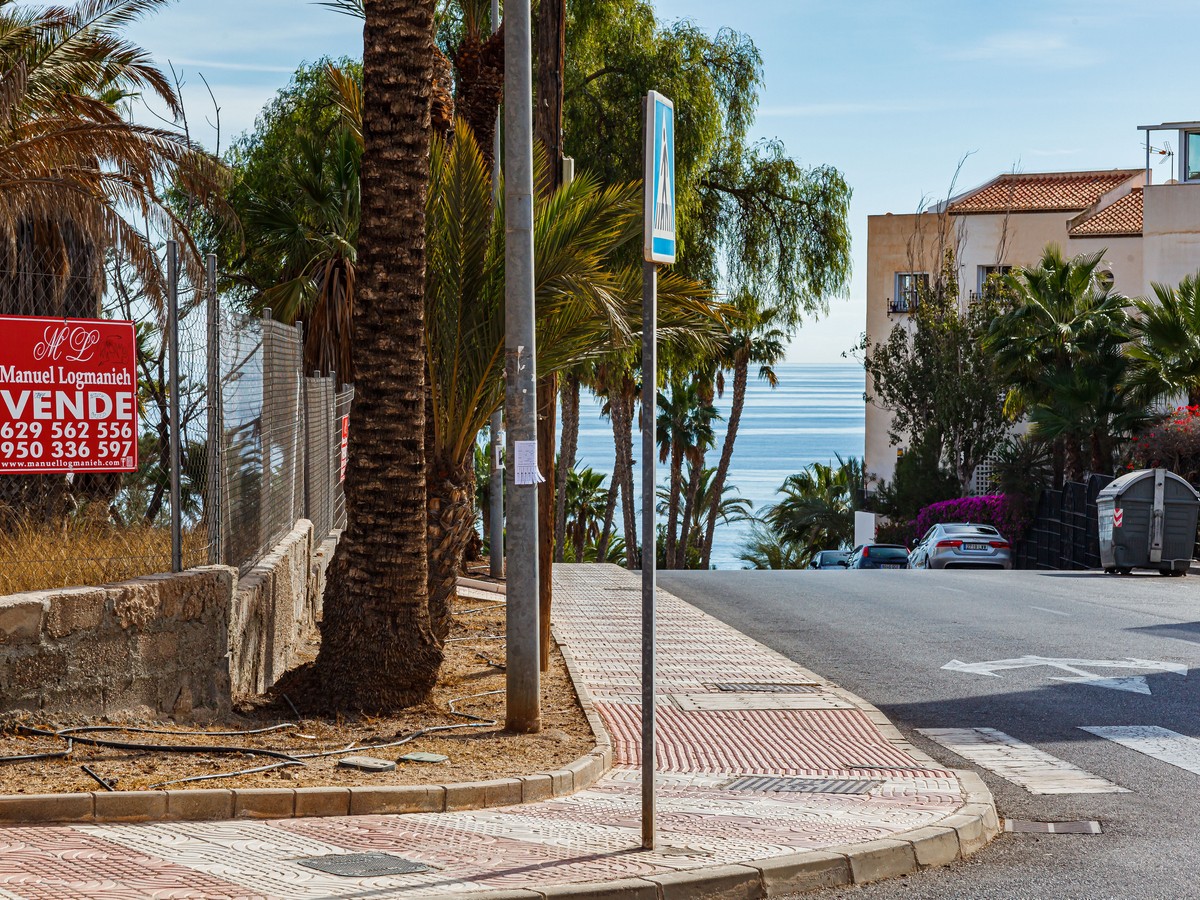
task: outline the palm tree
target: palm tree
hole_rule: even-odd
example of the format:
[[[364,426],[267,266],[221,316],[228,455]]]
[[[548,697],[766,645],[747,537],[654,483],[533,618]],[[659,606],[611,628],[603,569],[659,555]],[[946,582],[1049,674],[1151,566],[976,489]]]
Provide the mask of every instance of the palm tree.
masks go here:
[[[800,472],[789,476],[778,491],[785,496],[764,512],[764,516],[783,540],[796,545],[805,562],[816,552],[822,549],[838,548],[852,543],[854,535],[854,513],[864,481],[862,463],[858,458],[843,459],[837,456],[838,467],[829,464],[813,463]]]
[[[750,568],[768,570],[799,569],[806,566],[812,554],[801,549],[799,545],[783,539],[776,529],[768,522],[761,519],[753,519],[751,527],[751,534],[738,554],[738,558],[749,564]]]
[[[779,308],[764,305],[750,293],[741,293],[733,305],[736,312],[733,332],[723,346],[722,365],[733,369],[733,386],[730,412],[720,460],[717,467],[710,502],[712,506],[708,516],[702,544],[702,567],[706,569],[710,566],[712,547],[717,520],[716,507],[721,501],[745,402],[750,365],[757,365],[759,378],[773,388],[779,383],[774,368],[785,356],[787,333],[777,324],[783,313]]]
[[[352,321],[357,273],[356,254],[360,216],[361,133],[344,121],[329,135],[302,134],[299,138],[300,158],[287,168],[288,183],[273,185],[270,196],[253,196],[242,218],[248,254],[284,261],[282,271],[272,272],[272,283],[259,288],[251,302],[256,310],[271,309],[273,316],[289,325],[301,318],[305,323],[304,371],[336,372],[340,382],[354,382]],[[349,78],[331,66],[329,78]]]
[[[604,487],[605,476],[589,467],[582,470],[572,468],[568,473],[568,499],[569,517],[567,527],[575,562],[583,561],[588,546],[597,546],[602,526],[602,521],[610,490]]]
[[[702,467],[698,472],[693,463],[688,461],[688,482],[696,485],[696,498],[691,507],[691,515],[685,514],[680,530],[680,541],[677,547],[680,568],[705,568],[700,557],[703,536],[714,506],[711,502],[713,496],[715,469],[711,467]],[[722,494],[715,506],[717,520],[724,525],[753,519],[753,501],[740,495],[734,485],[726,484],[722,489]],[[669,488],[660,487],[656,492],[656,510],[659,515],[667,515],[670,501]]]
[[[711,421],[719,416],[714,406],[701,402],[695,383],[691,381],[678,381],[671,386],[670,394],[660,393],[658,397],[659,410],[656,432],[660,462],[669,462],[669,486],[668,519],[665,538],[665,563],[667,568],[674,568],[677,564],[678,527],[681,510],[682,478],[683,464],[686,457],[695,453],[698,447],[711,445],[713,438]]]
[[[429,490],[430,606],[437,632],[444,635],[449,626],[449,604],[473,521],[470,478],[475,437],[503,402],[504,328],[503,204],[492,202],[491,172],[467,126],[460,122],[452,142],[434,142],[427,239],[431,263],[426,280],[426,344],[428,348],[432,421]],[[555,373],[633,346],[640,317],[641,279],[613,265],[617,251],[640,232],[640,186],[633,183],[604,187],[586,173],[535,202],[535,282],[540,374]],[[714,340],[721,316],[707,301],[708,292],[688,278],[665,279],[658,298],[666,342]],[[535,162],[540,173],[547,164],[543,153]]]
[[[433,76],[435,0],[371,0],[364,23],[363,98],[362,216],[358,249],[360,263],[354,319],[357,378],[355,403],[351,413],[350,459],[346,481],[348,525],[339,542],[326,591],[320,653],[317,662],[323,700],[336,708],[375,711],[407,706],[424,698],[437,679],[443,653],[432,627],[428,602],[428,573],[425,436],[425,211],[430,172],[429,86]]]
[[[1124,306],[1127,301],[1096,277],[1102,253],[1065,259],[1057,245],[1047,246],[1037,266],[1022,268],[1005,276],[1005,283],[1014,296],[1014,308],[992,320],[986,344],[995,353],[997,365],[1011,383],[1005,409],[1014,418],[1053,406],[1056,390],[1072,377],[1072,371],[1093,371],[1090,366],[1102,359],[1113,342],[1123,342],[1126,317]],[[1080,473],[1079,449],[1089,431],[1083,420],[1063,421],[1052,430],[1055,484],[1061,486],[1068,453],[1072,458],[1072,472]]]
[[[1177,288],[1158,283],[1152,284],[1154,298],[1136,298],[1132,301],[1135,313],[1130,319],[1129,326],[1132,340],[1125,350],[1131,360],[1126,385],[1147,401],[1159,400],[1172,395],[1186,394],[1188,406],[1200,405],[1200,279],[1200,273],[1183,277]]]
[[[111,249],[132,266],[153,301],[165,297],[164,282],[151,240],[134,222],[148,223],[182,244],[187,271],[198,280],[203,267],[186,226],[163,195],[169,186],[187,203],[216,203],[223,177],[223,167],[179,132],[135,124],[121,110],[128,98],[145,93],[162,103],[172,115],[182,116],[182,107],[172,84],[141,49],[125,40],[119,31],[169,0],[83,0],[72,7],[19,6],[11,1],[0,4],[0,57],[5,60],[0,81],[0,221],[4,233],[0,246],[0,312],[48,315],[96,316],[102,288],[105,253]]]

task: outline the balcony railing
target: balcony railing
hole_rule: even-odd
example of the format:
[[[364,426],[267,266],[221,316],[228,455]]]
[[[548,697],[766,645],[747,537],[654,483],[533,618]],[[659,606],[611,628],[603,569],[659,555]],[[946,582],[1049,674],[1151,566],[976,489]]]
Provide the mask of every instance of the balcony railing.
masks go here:
[[[910,314],[916,311],[917,304],[917,300],[915,296],[903,297],[893,300],[889,298],[888,303],[888,314]]]

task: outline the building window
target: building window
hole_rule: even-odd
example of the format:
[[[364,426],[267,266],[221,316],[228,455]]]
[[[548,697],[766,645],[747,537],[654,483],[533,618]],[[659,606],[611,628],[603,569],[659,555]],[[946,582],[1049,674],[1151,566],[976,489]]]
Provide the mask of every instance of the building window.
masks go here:
[[[889,312],[898,313],[910,313],[915,311],[921,292],[929,290],[929,275],[925,273],[896,273],[894,299],[889,305]]]
[[[1184,160],[1184,181],[1200,181],[1200,132],[1187,132]]]
[[[977,281],[977,296],[984,296],[988,285],[989,278],[994,275],[998,277],[1008,274],[1012,270],[1012,265],[982,265],[977,267],[978,274]]]

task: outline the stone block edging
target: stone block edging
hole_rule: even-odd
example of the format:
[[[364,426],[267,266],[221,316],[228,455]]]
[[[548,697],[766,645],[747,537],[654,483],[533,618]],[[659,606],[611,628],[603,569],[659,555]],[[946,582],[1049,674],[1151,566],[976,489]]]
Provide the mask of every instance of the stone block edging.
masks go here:
[[[234,819],[281,819],[320,816],[371,815],[462,811],[537,802],[571,794],[591,786],[613,766],[612,742],[579,675],[569,647],[559,644],[568,672],[593,733],[595,748],[560,769],[549,772],[483,781],[432,785],[283,788],[128,791],[27,795],[0,795],[0,826],[19,824],[227,820]]]

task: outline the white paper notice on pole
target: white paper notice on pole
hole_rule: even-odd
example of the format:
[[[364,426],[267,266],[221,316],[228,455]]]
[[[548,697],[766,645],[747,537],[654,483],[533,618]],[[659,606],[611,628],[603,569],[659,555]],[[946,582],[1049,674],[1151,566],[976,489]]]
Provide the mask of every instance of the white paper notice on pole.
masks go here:
[[[537,441],[514,441],[515,454],[514,469],[514,480],[516,485],[526,485],[542,483],[546,481],[538,469],[537,460]]]

